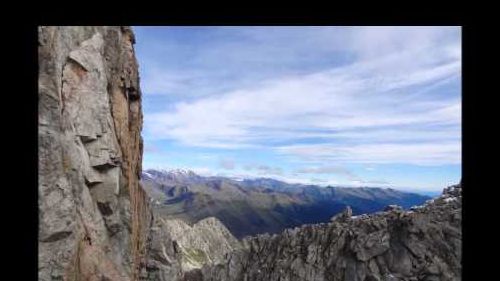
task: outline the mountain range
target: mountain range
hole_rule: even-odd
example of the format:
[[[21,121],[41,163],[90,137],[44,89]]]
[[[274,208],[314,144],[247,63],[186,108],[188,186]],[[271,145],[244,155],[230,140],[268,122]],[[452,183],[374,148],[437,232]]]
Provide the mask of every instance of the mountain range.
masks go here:
[[[431,197],[412,193],[403,192],[391,188],[319,186],[314,185],[292,184],[269,178],[241,179],[234,179],[218,176],[205,177],[188,170],[158,170],[150,169],[144,171],[141,176],[141,183],[151,198],[155,211],[163,217],[171,219],[179,219],[192,225],[197,222],[208,217],[214,217],[220,220],[231,232],[237,238],[264,233],[276,234],[287,228],[298,226],[304,224],[326,222],[333,216],[350,206],[354,215],[371,213],[383,210],[388,205],[397,205],[406,208],[423,203]]]

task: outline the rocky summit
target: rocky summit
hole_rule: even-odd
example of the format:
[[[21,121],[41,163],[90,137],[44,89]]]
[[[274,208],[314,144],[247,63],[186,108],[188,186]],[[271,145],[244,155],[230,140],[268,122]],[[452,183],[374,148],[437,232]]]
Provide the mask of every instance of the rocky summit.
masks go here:
[[[38,280],[119,281],[138,280],[183,281],[301,281],[305,280],[360,281],[461,280],[462,202],[462,185],[447,187],[441,196],[415,206],[397,206],[401,203],[420,202],[424,198],[401,194],[393,190],[293,187],[268,179],[239,181],[217,178],[206,179],[184,170],[171,174],[155,171],[142,172],[142,110],[138,68],[134,50],[135,37],[130,27],[122,26],[49,27],[42,26],[38,28],[39,75],[38,80],[38,141],[39,145],[38,196],[39,223],[38,242]],[[277,215],[285,213],[297,217],[297,228],[276,220],[264,220],[272,210]],[[344,201],[322,201],[319,208],[311,208],[306,204],[292,213],[294,202],[310,202],[327,195]],[[324,210],[331,210],[321,224],[298,217],[304,215],[325,214]],[[260,223],[272,232],[239,239],[247,233],[261,233],[262,227],[247,229]],[[141,185],[141,176],[151,195],[151,199]],[[173,211],[187,211],[178,217],[172,216]],[[363,214],[366,207],[375,213]],[[237,236],[231,229],[239,230]]]

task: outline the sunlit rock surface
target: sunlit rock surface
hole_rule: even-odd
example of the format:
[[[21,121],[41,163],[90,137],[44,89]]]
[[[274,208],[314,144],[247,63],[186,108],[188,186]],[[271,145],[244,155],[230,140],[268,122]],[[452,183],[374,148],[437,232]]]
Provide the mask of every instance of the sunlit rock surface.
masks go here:
[[[151,217],[146,196],[139,183],[142,158],[142,140],[140,134],[142,127],[141,92],[139,86],[138,67],[134,53],[134,35],[129,27],[43,27],[38,27],[39,85],[39,118],[38,122],[39,162],[39,280],[137,280],[141,268],[145,263],[146,243]]]

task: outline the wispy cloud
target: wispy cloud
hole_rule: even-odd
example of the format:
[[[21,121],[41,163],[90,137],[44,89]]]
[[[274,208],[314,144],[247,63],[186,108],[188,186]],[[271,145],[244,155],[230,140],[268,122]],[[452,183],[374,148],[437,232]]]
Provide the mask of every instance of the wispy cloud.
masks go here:
[[[459,142],[440,142],[438,143],[427,143],[417,144],[411,143],[397,144],[368,144],[362,145],[336,144],[296,145],[286,146],[278,148],[283,154],[295,156],[300,158],[306,162],[320,163],[325,162],[356,163],[369,163],[386,164],[391,163],[425,165],[460,164],[461,162]]]
[[[225,158],[220,160],[219,165],[220,167],[227,170],[231,170],[235,169],[235,164],[234,160]]]
[[[370,180],[365,180],[361,177],[351,170],[341,166],[324,165],[322,166],[313,166],[296,170],[294,173],[296,176],[319,175],[323,175],[327,178],[318,178],[312,177],[310,181],[320,184],[328,184],[331,180],[332,176],[338,179],[337,175],[345,178],[344,182],[351,186],[389,186],[392,184],[390,182],[382,179]]]
[[[349,170],[343,167],[339,166],[321,166],[317,167],[311,167],[299,169],[294,173],[301,174],[328,174],[339,175],[347,177],[349,180],[354,181],[360,180],[359,176],[356,175],[356,174]]]
[[[250,172],[256,172],[257,175],[262,176],[284,175],[283,169],[280,167],[275,167],[267,165],[254,165],[248,164],[243,167],[245,171]]]
[[[179,102],[173,111],[147,115],[146,132],[150,138],[163,138],[175,140],[186,145],[223,148],[233,148],[266,146],[278,140],[299,144],[303,138],[317,138],[319,143],[305,146],[279,146],[276,150],[301,156],[308,155],[358,162],[399,162],[435,164],[460,162],[460,120],[461,102],[459,97],[428,95],[425,91],[432,91],[435,85],[459,80],[461,73],[461,58],[455,47],[456,42],[439,46],[431,44],[435,35],[431,32],[428,45],[420,48],[400,48],[383,56],[374,58],[365,48],[361,50],[360,58],[369,57],[346,66],[329,69],[302,75],[279,77],[244,88],[190,102]],[[343,140],[343,144],[332,145],[323,143],[325,139]],[[350,144],[350,140],[365,138],[365,145]],[[432,131],[433,126],[448,126],[445,131],[439,130]],[[402,143],[413,139],[414,143]]]
[[[146,113],[143,133],[146,141],[167,140],[181,146],[214,151],[233,151],[235,157],[244,157],[238,151],[249,150],[276,156],[273,161],[285,161],[287,166],[277,162],[251,167],[248,172],[288,177],[301,169],[301,176],[309,176],[325,182],[326,173],[316,173],[327,167],[340,167],[336,175],[349,164],[362,164],[372,170],[379,164],[406,164],[424,166],[456,165],[461,163],[461,50],[460,27],[214,27],[206,28],[167,28],[169,41],[156,40],[165,31],[155,31],[148,47],[145,62],[147,66],[141,73],[142,88],[150,102]],[[349,181],[364,185],[371,182],[357,172],[344,175]],[[229,161],[215,160],[215,166],[236,173],[238,169]],[[155,105],[154,99],[169,98],[168,108]],[[386,180],[370,180],[382,184]]]

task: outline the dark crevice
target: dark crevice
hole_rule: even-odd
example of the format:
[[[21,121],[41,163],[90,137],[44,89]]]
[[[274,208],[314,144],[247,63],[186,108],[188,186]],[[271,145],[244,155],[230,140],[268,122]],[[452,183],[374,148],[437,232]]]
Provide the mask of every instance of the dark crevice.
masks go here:
[[[86,234],[85,233],[84,240],[87,244],[91,246],[92,244],[91,238]]]
[[[109,202],[97,202],[97,205],[100,211],[103,216],[108,216],[113,214],[113,210],[111,208],[110,209]]]
[[[118,165],[107,162],[107,163],[100,164],[92,166],[95,169],[99,171],[103,171],[108,170],[113,168],[118,167]]]
[[[140,97],[139,93],[135,87],[129,87],[127,88],[126,89],[127,95],[129,99],[130,102],[132,102],[136,101],[140,99]]]
[[[72,232],[70,231],[60,231],[52,234],[44,239],[40,240],[42,242],[54,242],[66,238],[71,235]]]
[[[85,182],[86,186],[90,188],[91,187],[93,187],[103,182],[101,181],[90,181],[86,178],[85,177]]]
[[[79,136],[81,141],[82,141],[82,143],[86,144],[97,140],[97,137],[94,137],[82,135],[77,135]]]

